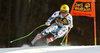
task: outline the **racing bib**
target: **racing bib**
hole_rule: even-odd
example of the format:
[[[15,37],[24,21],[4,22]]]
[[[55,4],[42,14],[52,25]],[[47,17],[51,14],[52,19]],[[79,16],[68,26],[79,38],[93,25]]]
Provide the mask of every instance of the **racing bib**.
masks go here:
[[[63,23],[61,24],[65,25],[68,25],[68,21],[65,17],[63,18],[58,17],[56,18],[57,22]]]

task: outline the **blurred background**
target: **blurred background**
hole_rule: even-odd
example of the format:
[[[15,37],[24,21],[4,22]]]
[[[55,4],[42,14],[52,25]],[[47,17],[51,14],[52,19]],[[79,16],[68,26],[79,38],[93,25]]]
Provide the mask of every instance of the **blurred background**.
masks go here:
[[[36,35],[38,33],[39,33],[46,28],[47,28],[47,26],[40,28],[33,33],[33,34],[28,37],[10,44],[10,41],[24,36],[28,34],[34,29],[38,26],[39,26],[45,23],[50,16],[56,11],[59,11],[60,10],[60,6],[63,4],[65,4],[69,5],[70,9],[71,10],[73,2],[75,1],[73,0],[0,0],[0,48],[17,47],[19,47],[23,45],[24,44],[25,44],[31,45],[31,42]],[[74,26],[72,30],[70,31],[68,39],[68,44],[73,45],[94,45],[94,19],[89,17],[73,16]],[[100,14],[100,0],[96,0],[96,18],[97,26],[96,24],[97,28],[97,45],[100,45],[100,21],[98,20],[100,20],[99,16],[100,18],[99,12]],[[60,45],[60,41],[61,42],[63,38],[60,38],[56,40],[53,42],[49,44],[51,45]],[[38,42],[38,44],[41,44],[45,42],[43,42]],[[48,37],[51,36],[51,34],[46,37],[43,38],[46,38]]]

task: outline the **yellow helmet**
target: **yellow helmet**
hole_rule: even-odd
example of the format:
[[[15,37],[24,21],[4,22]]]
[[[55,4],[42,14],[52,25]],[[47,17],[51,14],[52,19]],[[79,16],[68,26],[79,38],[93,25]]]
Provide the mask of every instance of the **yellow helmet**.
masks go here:
[[[65,4],[63,4],[60,9],[60,12],[67,13],[68,15],[69,11],[69,6]]]

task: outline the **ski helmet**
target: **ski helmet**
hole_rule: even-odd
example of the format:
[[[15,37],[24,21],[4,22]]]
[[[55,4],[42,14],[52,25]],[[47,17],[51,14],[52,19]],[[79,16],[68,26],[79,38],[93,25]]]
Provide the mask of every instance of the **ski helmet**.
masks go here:
[[[69,11],[69,6],[65,4],[63,4],[60,9],[60,12],[67,13],[68,15]]]

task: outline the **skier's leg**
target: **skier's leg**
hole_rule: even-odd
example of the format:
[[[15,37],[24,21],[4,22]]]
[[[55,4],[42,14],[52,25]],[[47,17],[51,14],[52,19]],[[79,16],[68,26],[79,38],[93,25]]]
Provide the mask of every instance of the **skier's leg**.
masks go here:
[[[68,31],[68,26],[61,28],[58,32],[56,37],[54,38],[57,39],[63,37]]]
[[[51,26],[42,31],[39,38],[37,39],[41,39],[42,38],[51,32],[56,31],[56,30],[58,27],[56,24],[52,24]]]
[[[64,27],[62,28],[58,31],[58,32],[56,36],[52,36],[49,38],[47,38],[47,44],[50,42],[54,41],[54,40],[62,37],[66,34],[64,33],[67,33],[68,29],[68,27]]]

